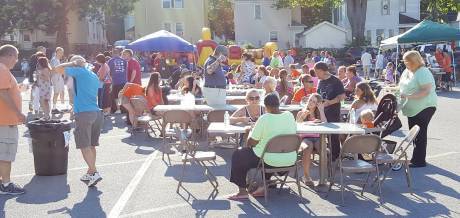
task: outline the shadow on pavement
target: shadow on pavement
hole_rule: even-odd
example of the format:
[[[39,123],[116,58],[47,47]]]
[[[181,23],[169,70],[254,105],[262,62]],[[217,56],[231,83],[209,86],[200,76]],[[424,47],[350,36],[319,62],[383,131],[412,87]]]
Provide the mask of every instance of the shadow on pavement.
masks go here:
[[[54,210],[48,211],[48,215],[63,214],[68,214],[72,217],[106,217],[106,213],[102,209],[99,196],[103,193],[97,189],[97,186],[92,188],[88,188],[88,191],[85,197],[81,202],[77,203],[71,208],[66,207]]]
[[[34,176],[30,182],[24,186],[24,190],[25,188],[27,194],[21,195],[17,198],[17,202],[28,204],[46,204],[52,202],[57,202],[67,198],[70,191],[70,188],[67,182],[67,175],[60,175],[58,176]]]

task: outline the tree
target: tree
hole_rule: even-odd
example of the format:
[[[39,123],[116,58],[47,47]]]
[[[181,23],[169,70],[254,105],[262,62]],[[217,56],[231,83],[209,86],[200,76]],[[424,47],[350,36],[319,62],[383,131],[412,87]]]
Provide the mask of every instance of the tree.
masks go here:
[[[234,13],[231,1],[229,0],[209,0],[208,18],[209,24],[211,29],[217,36],[225,38],[227,40],[234,40],[235,36],[234,27]]]
[[[350,23],[351,28],[352,32],[352,45],[365,45],[365,35],[364,37],[366,19],[367,5],[367,0],[343,0],[346,2],[347,10],[347,16]],[[288,7],[298,7],[319,8],[323,7],[328,4],[335,7],[342,4],[342,0],[276,0],[275,6],[279,8]]]
[[[456,0],[421,0],[421,8],[422,16],[428,19],[438,22],[448,22],[447,17],[446,15],[450,12],[459,12],[460,10],[460,1]]]

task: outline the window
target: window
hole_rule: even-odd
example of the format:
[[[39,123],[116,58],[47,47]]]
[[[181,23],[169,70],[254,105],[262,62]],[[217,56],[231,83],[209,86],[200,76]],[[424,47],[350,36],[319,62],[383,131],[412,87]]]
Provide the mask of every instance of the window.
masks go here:
[[[184,1],[182,0],[174,0],[174,2],[173,7],[176,8],[184,8]]]
[[[172,32],[171,23],[164,23],[164,25],[163,29],[167,31]]]
[[[162,8],[172,8],[172,0],[164,0],[161,2],[163,2],[162,6],[164,7]]]
[[[377,44],[380,44],[380,40],[381,42],[385,37],[385,33],[384,35],[385,30],[383,29],[377,29],[376,32],[376,38]]]
[[[394,30],[393,29],[389,29],[389,37],[393,37],[394,35]]]
[[[262,19],[261,18],[261,5],[255,5],[254,8],[255,19],[258,20]]]
[[[23,37],[23,41],[26,42],[30,42],[31,40],[30,39],[30,35],[28,34],[24,34]]]
[[[276,31],[270,31],[269,37],[269,41],[273,42],[277,42],[278,40],[278,32]]]
[[[162,7],[165,8],[184,8],[184,0],[162,0]]]
[[[370,42],[372,39],[372,31],[371,30],[367,30],[366,35],[366,40]]]
[[[176,29],[176,35],[181,36],[179,37],[183,37],[184,33],[184,28],[183,23],[176,23],[175,27]]]
[[[390,0],[382,0],[382,15],[390,15]]]
[[[406,0],[400,0],[399,2],[399,6],[400,6],[399,10],[401,13],[405,13],[406,11]]]

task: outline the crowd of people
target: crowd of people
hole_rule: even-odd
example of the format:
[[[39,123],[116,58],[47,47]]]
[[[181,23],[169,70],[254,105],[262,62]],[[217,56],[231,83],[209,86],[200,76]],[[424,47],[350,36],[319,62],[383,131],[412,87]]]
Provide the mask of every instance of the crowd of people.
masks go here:
[[[147,86],[143,86],[142,81],[141,64],[137,61],[132,50],[116,48],[109,52],[102,53],[95,56],[95,61],[89,61],[78,55],[74,55],[64,58],[64,50],[58,47],[50,62],[41,47],[31,58],[29,80],[32,84],[32,98],[39,97],[39,107],[32,108],[42,111],[42,118],[49,120],[59,98],[66,89],[71,99],[70,104],[75,122],[75,141],[89,167],[80,180],[88,182],[88,186],[95,186],[102,178],[96,168],[96,148],[99,144],[100,131],[104,117],[114,113],[119,110],[128,112],[127,122],[132,125],[134,131],[137,127],[136,111],[131,101],[134,97],[144,99],[146,103],[145,110],[155,114],[154,108],[158,105],[167,103],[167,91],[175,88],[182,93],[204,98],[209,105],[226,105],[227,88],[232,85],[242,85],[248,88],[263,89],[263,95],[257,90],[248,91],[246,95],[247,105],[231,115],[231,123],[253,123],[254,125],[242,141],[243,148],[234,151],[230,181],[239,186],[239,192],[232,199],[248,198],[247,186],[245,177],[248,170],[255,167],[267,142],[276,135],[295,133],[296,122],[342,122],[341,109],[343,102],[347,98],[352,101],[351,107],[358,118],[356,122],[365,127],[371,127],[378,101],[366,80],[360,77],[356,66],[339,66],[336,73],[336,61],[330,52],[309,53],[303,63],[296,63],[289,53],[282,59],[277,51],[269,58],[264,59],[261,65],[257,65],[250,54],[243,54],[240,66],[227,66],[228,49],[224,46],[217,46],[205,63],[202,71],[181,70],[177,75],[172,75],[167,86],[162,83],[160,73],[152,71]],[[401,98],[408,99],[401,111],[409,118],[409,126],[419,125],[421,129],[415,143],[414,153],[411,162],[413,167],[424,167],[425,163],[428,124],[436,109],[436,100],[435,85],[433,77],[419,53],[415,51],[408,51],[401,57],[407,67],[402,74],[400,80]],[[15,158],[18,139],[18,126],[26,121],[22,111],[20,90],[25,84],[18,85],[10,70],[16,63],[18,58],[18,51],[14,46],[5,45],[0,48],[0,109],[9,116],[0,117],[0,175],[2,179],[0,193],[19,194],[24,193],[24,189],[10,182],[9,176],[12,162]],[[308,185],[314,184],[309,171],[311,163],[311,153],[318,152],[319,134],[301,135],[304,172],[304,182]],[[287,166],[296,160],[295,155],[286,154],[282,156],[266,156],[265,162],[272,167]],[[340,152],[340,137],[333,134],[330,138],[332,160],[336,159]],[[297,113],[296,118],[291,112],[280,112],[280,106],[284,104],[301,104],[303,109]],[[394,67],[387,63],[387,69],[393,75]],[[258,188],[254,194],[259,196],[264,192]]]

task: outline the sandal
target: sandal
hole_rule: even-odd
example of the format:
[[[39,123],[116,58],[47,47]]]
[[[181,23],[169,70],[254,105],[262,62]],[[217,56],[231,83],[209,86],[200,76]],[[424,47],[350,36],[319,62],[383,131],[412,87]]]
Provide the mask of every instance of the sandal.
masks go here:
[[[243,200],[247,200],[249,199],[249,195],[245,194],[237,194],[233,195],[227,198],[230,200],[239,201]]]

